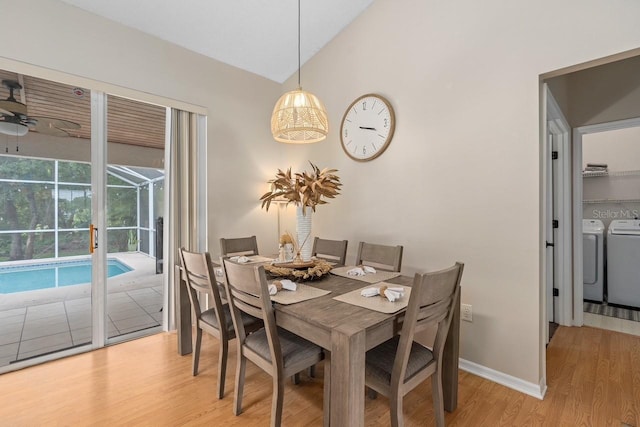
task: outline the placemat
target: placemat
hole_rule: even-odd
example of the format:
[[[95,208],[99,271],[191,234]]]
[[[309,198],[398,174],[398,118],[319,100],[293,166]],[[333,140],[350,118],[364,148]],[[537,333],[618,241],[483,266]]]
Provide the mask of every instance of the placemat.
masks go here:
[[[384,285],[390,287],[401,287],[405,289],[404,295],[399,301],[391,302],[385,297],[377,296],[369,297],[365,297],[360,294],[363,289],[369,288],[372,286],[366,286],[357,290],[352,291],[348,293],[333,297],[333,299],[339,301],[376,311],[388,314],[394,313],[407,307],[410,295],[411,287],[396,284],[380,282],[374,287],[379,287]]]
[[[356,276],[348,275],[347,272],[348,271],[356,267],[357,266],[346,266],[332,269],[331,272],[333,274],[352,279],[361,281],[372,284],[377,283],[397,277],[402,274],[398,272],[390,272],[386,271],[376,270],[376,273],[368,273],[363,276]]]
[[[271,301],[281,304],[286,305],[292,304],[316,298],[329,294],[331,291],[319,289],[312,286],[305,285],[301,283],[297,283],[297,287],[296,291],[282,290],[271,296]]]

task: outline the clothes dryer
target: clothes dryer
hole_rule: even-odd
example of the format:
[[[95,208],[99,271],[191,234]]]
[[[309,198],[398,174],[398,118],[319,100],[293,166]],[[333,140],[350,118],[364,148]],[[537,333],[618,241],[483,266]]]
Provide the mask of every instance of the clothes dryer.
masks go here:
[[[607,237],[607,299],[609,303],[640,308],[640,220],[613,220],[609,226]]]
[[[583,221],[583,299],[593,301],[600,302],[604,302],[604,225],[601,220],[585,219]]]

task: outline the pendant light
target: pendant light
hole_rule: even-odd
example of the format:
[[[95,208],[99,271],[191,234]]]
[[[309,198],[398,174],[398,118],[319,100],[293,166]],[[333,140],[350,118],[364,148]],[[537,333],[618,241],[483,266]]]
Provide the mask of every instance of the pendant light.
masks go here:
[[[298,0],[298,89],[286,93],[280,97],[273,110],[271,121],[271,129],[274,139],[279,142],[301,144],[318,142],[324,140],[328,132],[328,122],[327,115],[324,105],[315,95],[302,89],[300,83],[300,0]]]

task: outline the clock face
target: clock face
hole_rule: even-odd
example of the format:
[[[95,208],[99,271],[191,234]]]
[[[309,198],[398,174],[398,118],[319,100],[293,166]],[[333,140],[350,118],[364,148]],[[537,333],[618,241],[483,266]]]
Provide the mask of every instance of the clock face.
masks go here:
[[[353,102],[346,111],[343,118],[340,131],[342,147],[347,155],[358,161],[367,161],[376,158],[387,148],[393,136],[395,125],[395,117],[393,109],[387,100],[380,95],[368,94],[360,97]]]

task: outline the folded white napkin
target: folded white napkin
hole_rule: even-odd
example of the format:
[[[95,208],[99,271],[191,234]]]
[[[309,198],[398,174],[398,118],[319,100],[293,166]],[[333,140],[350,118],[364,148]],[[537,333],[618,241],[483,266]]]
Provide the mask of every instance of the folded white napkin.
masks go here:
[[[297,283],[287,279],[284,279],[280,281],[283,289],[291,291],[296,291],[297,287]]]
[[[365,273],[363,269],[359,267],[355,267],[347,271],[347,275],[356,276],[364,276],[365,274]]]
[[[276,285],[272,284],[270,284],[268,285],[269,295],[276,295],[278,291]]]
[[[384,292],[385,297],[391,302],[393,302],[399,299],[403,296],[403,292],[399,292],[392,290],[388,287]]]
[[[250,260],[248,257],[244,256],[234,256],[229,258],[231,259],[229,260],[239,263],[246,263],[250,261]]]
[[[375,274],[376,272],[375,268],[374,268],[370,266],[363,266],[362,268],[365,273]]]
[[[368,297],[376,296],[379,295],[379,288],[371,287],[370,288],[366,288],[361,290],[361,296]]]

